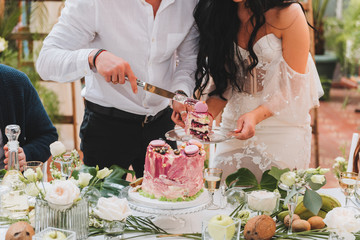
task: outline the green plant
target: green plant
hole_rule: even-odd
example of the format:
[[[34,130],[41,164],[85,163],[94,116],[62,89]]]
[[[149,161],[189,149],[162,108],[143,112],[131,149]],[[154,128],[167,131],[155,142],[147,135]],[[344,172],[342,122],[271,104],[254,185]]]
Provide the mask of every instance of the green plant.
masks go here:
[[[325,34],[324,27],[324,14],[329,2],[329,0],[313,0],[312,4],[313,10],[314,28],[316,29],[315,34],[315,53],[319,55],[320,55],[324,54],[325,50],[325,39],[324,32]]]
[[[332,79],[330,79],[324,76],[320,76],[321,85],[322,85],[324,91],[324,95],[319,99],[322,101],[326,101],[330,100],[330,92],[332,81]]]
[[[326,31],[327,47],[335,52],[339,61],[341,65],[341,70],[344,75],[354,75],[359,67],[360,61],[360,0],[350,0],[348,7],[344,11],[342,19],[331,18],[327,19],[326,24]]]

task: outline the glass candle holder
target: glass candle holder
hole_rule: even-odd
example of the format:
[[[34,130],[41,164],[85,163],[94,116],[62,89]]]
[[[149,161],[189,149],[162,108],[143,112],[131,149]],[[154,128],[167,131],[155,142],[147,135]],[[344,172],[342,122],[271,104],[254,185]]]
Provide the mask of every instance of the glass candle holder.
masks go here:
[[[126,218],[125,220],[111,221],[104,221],[105,240],[111,240],[122,239],[126,224]]]
[[[260,214],[261,213],[270,214],[277,210],[278,208],[280,198],[280,194],[276,192],[272,192],[265,190],[256,190],[258,191],[253,191],[246,193],[246,199],[249,209],[256,211]]]
[[[55,239],[68,240],[76,240],[76,234],[74,231],[70,231],[56,228],[50,227],[36,234],[31,238],[34,240]]]
[[[241,226],[241,220],[232,218],[226,215],[218,215],[211,218],[212,219],[204,220],[202,223],[202,240],[240,240]]]
[[[66,230],[75,231],[77,240],[88,239],[89,211],[88,202],[83,199],[73,204],[69,208],[64,208],[63,205],[55,206],[52,203],[51,205],[46,201],[37,198],[35,209],[35,232],[38,233],[49,227],[53,227]]]

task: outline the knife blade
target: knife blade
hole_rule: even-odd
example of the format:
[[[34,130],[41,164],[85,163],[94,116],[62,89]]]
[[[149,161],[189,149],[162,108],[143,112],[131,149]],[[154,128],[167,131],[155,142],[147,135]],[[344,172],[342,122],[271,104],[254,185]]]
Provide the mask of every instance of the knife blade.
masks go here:
[[[184,104],[186,102],[191,104],[191,105],[196,103],[198,100],[189,97],[183,96],[185,95],[178,94],[153,85],[142,81],[138,79],[136,79],[137,85],[145,90],[145,91],[153,93],[158,95]],[[125,77],[126,80],[129,80],[127,79],[129,78]]]

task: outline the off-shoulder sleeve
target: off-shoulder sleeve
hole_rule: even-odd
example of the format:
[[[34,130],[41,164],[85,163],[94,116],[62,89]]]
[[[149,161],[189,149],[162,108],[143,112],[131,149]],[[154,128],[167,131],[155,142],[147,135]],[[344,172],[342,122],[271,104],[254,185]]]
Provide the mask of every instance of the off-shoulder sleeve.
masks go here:
[[[293,70],[286,62],[283,57],[270,63],[266,67],[264,75],[262,97],[262,104],[277,116],[279,116],[289,122],[294,123],[301,123],[305,122],[311,108],[319,106],[319,98],[324,94],[314,62],[310,54],[309,54],[307,67],[307,71],[305,74],[301,74]]]

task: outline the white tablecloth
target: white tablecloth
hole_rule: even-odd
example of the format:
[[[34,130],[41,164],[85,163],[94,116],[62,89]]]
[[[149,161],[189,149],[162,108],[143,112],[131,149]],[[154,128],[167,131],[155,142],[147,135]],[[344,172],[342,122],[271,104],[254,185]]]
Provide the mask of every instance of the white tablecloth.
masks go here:
[[[233,209],[225,208],[226,209],[214,210],[205,210],[195,213],[184,215],[175,216],[185,220],[185,226],[181,228],[177,228],[173,230],[168,230],[168,232],[174,233],[201,233],[201,228],[202,220],[208,219],[215,215],[220,214],[229,214]],[[331,188],[327,189],[321,189],[317,192],[330,195],[336,197],[342,204],[346,201],[343,193],[342,195],[340,188]],[[0,228],[0,240],[5,239],[6,228]],[[94,237],[89,237],[88,240],[102,240],[105,238],[102,236],[98,236]],[[159,238],[146,236],[142,238],[135,238],[141,240],[157,239]],[[145,215],[138,212],[134,212],[134,215]],[[167,239],[166,237],[161,239]],[[127,236],[132,236],[130,235],[124,235]],[[215,197],[215,202],[217,200]],[[174,237],[170,239],[175,239]]]

